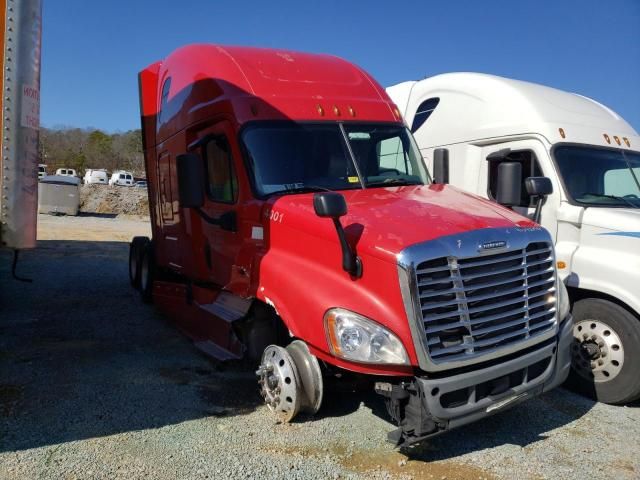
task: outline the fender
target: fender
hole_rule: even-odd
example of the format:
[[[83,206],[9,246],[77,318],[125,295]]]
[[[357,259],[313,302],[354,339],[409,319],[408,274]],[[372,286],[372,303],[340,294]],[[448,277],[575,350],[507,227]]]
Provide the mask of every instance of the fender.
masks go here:
[[[260,278],[256,296],[274,308],[289,330],[292,336],[304,339],[320,357],[341,367],[363,373],[407,375],[407,368],[396,368],[391,373],[388,366],[367,365],[341,361],[330,354],[323,318],[327,310],[334,307],[346,308],[385,325],[401,340],[406,349],[412,365],[418,365],[399,288],[379,281],[384,278],[395,278],[398,283],[397,266],[371,256],[363,256],[363,277],[355,281],[339,267],[341,254],[337,243],[323,241],[323,248],[307,248],[320,240],[310,238],[300,243],[307,245],[306,256],[299,255],[292,249],[270,249],[262,261],[260,267]],[[315,258],[309,258],[309,250],[316,252]],[[297,231],[299,240],[307,235]],[[325,303],[330,299],[332,304]]]

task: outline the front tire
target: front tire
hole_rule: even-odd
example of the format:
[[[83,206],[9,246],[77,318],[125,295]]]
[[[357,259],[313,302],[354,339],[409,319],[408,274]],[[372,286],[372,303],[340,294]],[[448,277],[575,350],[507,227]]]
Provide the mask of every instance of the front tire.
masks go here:
[[[574,342],[572,346],[572,365],[569,385],[581,393],[601,402],[611,404],[624,404],[640,398],[640,342],[640,320],[624,308],[612,302],[601,299],[583,299],[575,303],[573,308],[574,330]]]

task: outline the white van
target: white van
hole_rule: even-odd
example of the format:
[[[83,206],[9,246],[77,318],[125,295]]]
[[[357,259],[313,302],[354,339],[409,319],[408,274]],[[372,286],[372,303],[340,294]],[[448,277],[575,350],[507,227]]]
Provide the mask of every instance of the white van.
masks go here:
[[[56,175],[61,176],[77,177],[76,170],[72,168],[71,168],[60,168],[56,170]]]
[[[132,173],[121,170],[119,171],[114,171],[109,181],[109,185],[114,186],[114,185],[123,186],[132,186],[134,183],[134,178]]]
[[[524,180],[528,177],[548,177],[552,191],[540,207],[540,222],[555,237],[558,273],[569,288],[573,312],[575,341],[572,352],[572,380],[582,391],[608,403],[626,403],[640,397],[640,137],[627,122],[609,108],[589,98],[535,84],[477,73],[451,73],[389,87],[387,91],[402,113],[437,181],[451,184],[493,200],[498,196],[497,185],[503,185],[500,176],[511,176],[520,192],[519,200],[509,206],[522,213],[533,217],[537,200],[526,191],[534,184]]]
[[[85,184],[109,184],[109,179],[106,170],[102,169],[86,169],[85,175],[83,179]]]
[[[46,176],[47,176],[46,167],[48,166],[45,164],[39,164],[38,167],[38,179],[40,180]]]

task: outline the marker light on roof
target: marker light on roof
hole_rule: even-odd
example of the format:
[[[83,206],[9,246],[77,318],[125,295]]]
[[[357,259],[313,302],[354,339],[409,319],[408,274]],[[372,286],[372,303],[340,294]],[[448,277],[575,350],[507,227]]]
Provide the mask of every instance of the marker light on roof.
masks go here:
[[[324,110],[322,106],[318,104],[317,107],[317,111],[320,116],[324,116]]]
[[[617,136],[615,136],[613,137],[615,141],[618,144],[616,145],[621,145],[621,142],[619,137]]]
[[[334,105],[333,107],[333,111],[336,116],[340,116],[340,111],[338,107]]]
[[[603,135],[606,142],[609,144],[611,143],[610,136],[609,138],[608,134],[604,133]]]
[[[355,117],[355,110],[350,106],[348,106],[348,110],[350,115],[353,117]]]
[[[400,113],[397,107],[398,106],[394,106],[393,111],[394,115],[399,119],[400,119]]]
[[[630,148],[631,146],[629,139],[627,137],[623,137],[624,142],[626,145],[626,146]]]
[[[559,128],[558,131],[559,129],[559,133],[562,139],[566,138],[565,132],[563,128]]]

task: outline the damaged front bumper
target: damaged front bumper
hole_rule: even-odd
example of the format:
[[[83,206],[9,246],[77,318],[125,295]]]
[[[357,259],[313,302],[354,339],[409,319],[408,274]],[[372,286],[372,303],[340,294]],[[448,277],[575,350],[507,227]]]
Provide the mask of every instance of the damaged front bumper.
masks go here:
[[[562,323],[557,337],[551,342],[537,347],[518,357],[480,369],[440,378],[427,378],[419,377],[397,384],[377,382],[374,390],[386,398],[387,409],[399,428],[389,434],[389,441],[398,446],[406,446],[475,421],[503,410],[541,393],[551,390],[565,381],[569,373],[571,360],[570,354],[573,321],[570,314]]]

